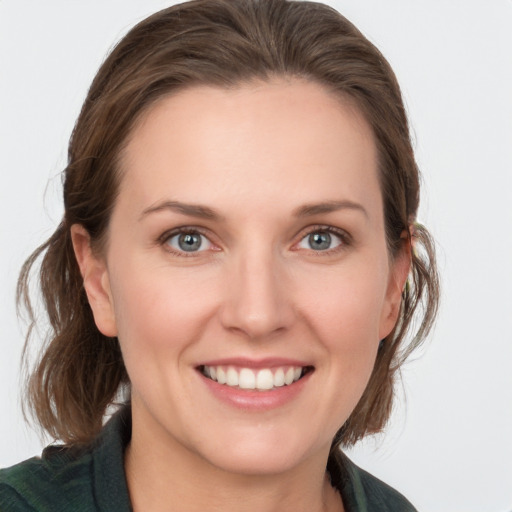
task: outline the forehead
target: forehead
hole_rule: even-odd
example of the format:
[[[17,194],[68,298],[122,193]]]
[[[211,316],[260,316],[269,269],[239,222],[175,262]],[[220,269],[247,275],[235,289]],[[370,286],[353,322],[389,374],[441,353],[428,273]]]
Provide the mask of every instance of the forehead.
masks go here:
[[[230,89],[204,86],[191,87],[161,99],[147,110],[139,120],[133,130],[121,158],[122,181],[120,190],[129,189],[143,202],[157,201],[165,194],[181,194],[180,199],[198,202],[212,199],[222,191],[237,192],[240,197],[257,194],[275,198],[278,190],[282,201],[286,198],[307,201],[317,199],[312,197],[297,197],[314,194],[325,195],[338,186],[348,194],[359,196],[375,188],[377,181],[377,155],[371,128],[352,102],[341,98],[315,83],[296,80],[276,80],[244,84]]]

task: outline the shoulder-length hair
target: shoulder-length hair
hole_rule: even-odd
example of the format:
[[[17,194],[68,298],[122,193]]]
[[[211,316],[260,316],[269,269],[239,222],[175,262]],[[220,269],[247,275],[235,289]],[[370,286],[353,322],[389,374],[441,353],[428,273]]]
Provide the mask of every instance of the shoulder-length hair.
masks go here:
[[[118,341],[101,334],[94,323],[71,242],[70,226],[78,222],[86,229],[96,250],[101,251],[120,181],[119,155],[136,121],[158,99],[184,88],[200,84],[229,88],[254,79],[267,80],[277,77],[305,79],[320,84],[343,99],[354,103],[372,128],[379,156],[379,178],[383,198],[386,235],[389,252],[392,258],[399,249],[404,231],[412,238],[412,266],[408,282],[403,294],[399,319],[393,331],[381,344],[367,388],[355,409],[333,440],[333,447],[352,444],[367,434],[379,432],[387,422],[392,406],[394,381],[398,370],[406,358],[425,338],[436,314],[439,294],[433,243],[426,229],[415,223],[419,199],[419,173],[414,157],[406,114],[398,83],[390,66],[380,52],[343,16],[329,6],[305,1],[269,0],[195,0],[162,10],[136,25],[117,45],[100,68],[89,90],[70,140],[67,166],[64,172],[64,217],[53,235],[28,258],[22,269],[18,284],[18,299],[31,312],[28,282],[31,269],[41,255],[40,285],[51,328],[46,343],[28,382],[28,403],[39,423],[50,435],[67,443],[83,443],[93,438],[101,428],[106,410],[122,387],[129,384]]]

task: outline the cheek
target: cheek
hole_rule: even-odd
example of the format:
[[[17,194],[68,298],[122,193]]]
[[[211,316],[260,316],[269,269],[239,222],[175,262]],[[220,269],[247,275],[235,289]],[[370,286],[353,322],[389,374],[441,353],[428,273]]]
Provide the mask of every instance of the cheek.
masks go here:
[[[304,299],[304,313],[307,317],[308,324],[322,345],[327,357],[333,389],[344,390],[334,397],[335,407],[343,407],[343,414],[349,412],[356,404],[365,388],[373,369],[378,348],[381,311],[383,307],[385,294],[385,279],[377,272],[370,272],[367,267],[365,275],[357,272],[338,273],[322,280],[324,286],[309,286],[308,300]],[[363,280],[360,275],[366,276]]]
[[[139,367],[146,362],[165,361],[165,354],[177,355],[187,346],[200,339],[203,330],[214,309],[215,295],[211,286],[201,285],[201,277],[196,275],[193,280],[185,273],[172,273],[164,267],[142,269],[143,264],[119,267],[114,277],[112,287],[115,313],[121,347],[127,368],[130,373],[130,366]]]
[[[334,373],[347,389],[354,388],[356,395],[363,390],[372,371],[378,347],[378,317],[375,313],[373,305],[356,297],[350,297],[345,295],[339,297],[336,303],[327,304],[315,320],[320,340],[329,354],[329,361]]]
[[[372,272],[365,268],[364,274],[357,270],[345,272],[341,271],[310,283],[303,287],[301,293],[303,297],[304,309],[310,321],[315,324],[317,330],[326,334],[322,337],[338,347],[344,346],[353,351],[365,350],[367,344],[373,345],[378,343],[380,320],[385,298],[385,278],[378,272]]]

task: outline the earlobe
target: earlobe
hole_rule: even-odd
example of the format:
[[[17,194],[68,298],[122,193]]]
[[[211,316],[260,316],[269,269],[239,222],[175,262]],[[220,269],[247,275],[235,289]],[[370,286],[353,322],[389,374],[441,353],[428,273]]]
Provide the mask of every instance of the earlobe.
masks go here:
[[[402,235],[402,246],[396,255],[391,265],[390,273],[384,308],[382,313],[381,324],[380,339],[385,338],[392,330],[397,322],[400,311],[402,297],[402,293],[406,285],[411,266],[411,243],[408,235],[405,231]]]
[[[113,337],[117,336],[117,330],[114,312],[114,306],[111,293],[109,276],[107,267],[104,259],[94,254],[90,242],[90,237],[86,229],[82,226],[78,224],[73,224],[70,231],[75,255],[83,280],[83,285],[87,295],[89,303],[93,313],[96,325],[100,332],[106,336]]]

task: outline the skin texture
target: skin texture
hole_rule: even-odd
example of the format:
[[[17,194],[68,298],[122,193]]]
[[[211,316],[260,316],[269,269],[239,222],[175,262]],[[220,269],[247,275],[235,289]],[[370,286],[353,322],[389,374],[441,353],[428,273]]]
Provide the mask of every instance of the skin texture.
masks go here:
[[[169,501],[180,510],[342,510],[341,501],[325,480],[325,466],[332,437],[354,409],[370,377],[380,340],[390,332],[396,322],[401,292],[410,265],[406,249],[392,262],[386,248],[382,200],[377,173],[377,157],[371,129],[355,108],[315,84],[296,80],[278,80],[268,83],[250,83],[228,90],[206,87],[190,88],[163,99],[149,109],[136,125],[121,158],[121,190],[112,214],[105,253],[97,256],[90,250],[88,235],[79,225],[71,228],[75,250],[98,329],[108,336],[118,336],[132,387],[133,435],[126,456],[127,478],[135,510],[165,510]],[[277,406],[257,408],[257,392],[252,392],[251,407],[243,408],[224,401],[212,392],[198,367],[206,362],[237,356],[258,365],[265,358],[291,358],[313,368],[298,391]],[[203,234],[201,250],[187,253],[180,251],[175,229],[184,227]],[[330,248],[322,251],[311,248],[309,234],[332,228]],[[177,201],[209,208],[208,216],[167,206]],[[309,208],[320,203],[330,207]]]

